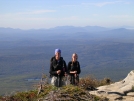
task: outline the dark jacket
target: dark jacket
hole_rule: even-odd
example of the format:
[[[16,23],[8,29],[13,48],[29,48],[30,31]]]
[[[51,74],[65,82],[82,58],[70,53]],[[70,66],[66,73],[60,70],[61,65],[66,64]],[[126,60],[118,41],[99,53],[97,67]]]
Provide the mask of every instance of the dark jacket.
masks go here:
[[[70,74],[70,71],[77,71],[77,74],[80,74],[81,73],[80,65],[78,61],[74,62],[71,61],[68,63],[68,74],[72,75]],[[73,74],[72,74],[73,75]]]
[[[66,63],[61,56],[58,62],[55,57],[55,56],[51,58],[50,63],[50,71],[49,72],[51,76],[56,76],[57,77],[58,76],[57,71],[57,70],[61,70],[61,72],[59,76],[62,77],[60,76],[64,76],[65,72],[67,72]]]

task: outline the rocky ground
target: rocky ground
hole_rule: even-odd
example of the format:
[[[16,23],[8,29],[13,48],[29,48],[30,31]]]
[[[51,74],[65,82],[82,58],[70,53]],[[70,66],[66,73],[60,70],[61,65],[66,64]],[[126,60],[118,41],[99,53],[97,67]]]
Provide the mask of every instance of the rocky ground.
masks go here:
[[[93,96],[95,95],[91,95],[89,92],[85,92],[75,93],[77,94],[73,93],[75,94],[64,93],[60,90],[56,90],[58,91],[52,91],[47,95],[48,96],[43,99],[38,100],[41,101],[110,101],[108,99],[104,97],[104,98]]]
[[[103,97],[105,97],[109,98],[110,101],[134,101],[134,70],[130,72],[124,80],[117,82],[116,82],[112,84],[98,87],[97,90],[93,91],[91,91],[88,93],[95,95]]]

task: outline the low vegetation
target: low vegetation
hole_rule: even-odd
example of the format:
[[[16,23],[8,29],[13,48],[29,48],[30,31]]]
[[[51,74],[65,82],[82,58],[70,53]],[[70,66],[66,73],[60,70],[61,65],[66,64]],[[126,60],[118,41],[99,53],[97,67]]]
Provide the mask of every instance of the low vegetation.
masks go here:
[[[77,53],[79,57],[78,59],[80,63],[82,73],[81,71],[80,77],[85,77],[83,76],[91,74],[93,75],[98,79],[102,79],[105,77],[111,78],[114,82],[118,81],[124,78],[127,74],[129,71],[133,70],[134,64],[134,40],[131,42],[122,41],[118,40],[111,40],[107,39],[103,40],[97,39],[89,39],[87,36],[88,40],[83,39],[79,40],[78,38],[72,39],[74,40],[69,39],[69,40],[64,38],[61,40],[43,40],[45,41],[37,40],[31,40],[5,41],[1,41],[0,44],[0,82],[0,95],[8,95],[13,91],[24,91],[32,89],[33,88],[29,88],[32,87],[33,83],[38,82],[37,80],[29,81],[27,80],[30,79],[39,79],[42,72],[42,70],[45,74],[49,73],[49,65],[50,59],[54,54],[54,49],[58,47],[62,49],[62,55],[67,65],[70,60],[71,60],[71,56],[73,52]]]
[[[85,101],[108,101],[108,99],[106,98],[102,98],[89,94],[90,89],[91,90],[95,90],[96,88],[96,87],[109,84],[111,83],[111,80],[108,78],[106,78],[102,80],[98,80],[94,78],[91,76],[84,77],[80,79],[79,84],[77,86],[71,85],[67,85],[59,88],[51,85],[46,81],[48,81],[48,77],[44,76],[43,77],[41,80],[39,85],[37,85],[35,90],[33,90],[25,92],[17,92],[13,95],[9,96],[2,96],[0,97],[0,101],[38,101],[62,101],[76,101],[80,100]]]

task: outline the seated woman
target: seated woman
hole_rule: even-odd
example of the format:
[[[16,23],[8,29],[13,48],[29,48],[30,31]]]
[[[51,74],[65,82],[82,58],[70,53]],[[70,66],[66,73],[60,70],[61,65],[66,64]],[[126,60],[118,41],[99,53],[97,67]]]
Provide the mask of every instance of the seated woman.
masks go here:
[[[72,56],[72,62],[71,60],[68,64],[68,73],[70,76],[70,83],[74,85],[77,85],[79,82],[79,75],[81,72],[80,65],[78,61],[77,61],[78,59],[78,55],[75,53],[73,53]]]

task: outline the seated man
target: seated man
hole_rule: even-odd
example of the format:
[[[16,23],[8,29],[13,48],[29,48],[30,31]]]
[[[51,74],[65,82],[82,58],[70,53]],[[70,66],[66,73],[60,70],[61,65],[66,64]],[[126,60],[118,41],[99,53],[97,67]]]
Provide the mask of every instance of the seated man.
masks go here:
[[[60,87],[64,85],[63,77],[66,75],[67,68],[66,70],[66,63],[63,59],[63,57],[61,57],[61,50],[59,49],[55,49],[55,56],[51,58],[50,67],[50,71],[49,72],[52,78],[51,83],[53,85],[57,87]]]

